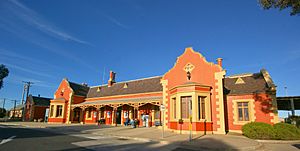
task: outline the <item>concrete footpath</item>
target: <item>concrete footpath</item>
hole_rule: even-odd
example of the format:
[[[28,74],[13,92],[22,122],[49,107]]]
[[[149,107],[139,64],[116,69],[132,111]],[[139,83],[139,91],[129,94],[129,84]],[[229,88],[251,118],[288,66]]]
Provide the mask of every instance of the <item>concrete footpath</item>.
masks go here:
[[[143,127],[134,129],[129,127],[125,127],[116,127],[106,128],[94,130],[87,130],[88,132],[99,135],[107,135],[134,139],[146,141],[157,141],[163,144],[170,145],[178,145],[179,149],[200,150],[257,150],[261,148],[262,144],[254,140],[247,138],[243,136],[225,135],[192,135],[192,140],[190,143],[188,134],[180,134],[174,133],[168,130],[164,131],[164,136],[162,139],[162,130],[154,127],[148,128]]]
[[[112,136],[121,138],[132,139],[136,140],[158,142],[163,145],[173,145],[177,146],[177,150],[262,150],[262,144],[257,141],[247,138],[243,136],[225,135],[193,135],[191,143],[189,140],[189,134],[179,134],[166,130],[164,132],[164,137],[162,137],[162,130],[158,128],[153,127],[149,128],[142,127],[138,128],[134,128],[122,126],[115,127],[111,126],[104,125],[98,126],[93,125],[93,126],[84,125],[76,124],[52,124],[32,122],[8,122],[6,123],[0,122],[0,125],[17,125],[22,127],[33,128],[41,128],[52,129],[58,132],[60,131],[63,132],[82,133],[103,136]]]

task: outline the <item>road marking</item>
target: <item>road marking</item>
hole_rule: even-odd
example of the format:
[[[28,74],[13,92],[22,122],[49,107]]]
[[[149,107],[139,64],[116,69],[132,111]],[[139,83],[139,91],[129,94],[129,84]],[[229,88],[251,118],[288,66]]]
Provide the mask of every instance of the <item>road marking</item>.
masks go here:
[[[16,136],[12,136],[6,139],[4,139],[0,142],[0,146],[1,145],[8,142],[13,140]]]
[[[85,138],[97,140],[100,139],[109,138],[105,136],[98,136],[86,134],[77,134],[73,135],[70,136],[73,136]]]

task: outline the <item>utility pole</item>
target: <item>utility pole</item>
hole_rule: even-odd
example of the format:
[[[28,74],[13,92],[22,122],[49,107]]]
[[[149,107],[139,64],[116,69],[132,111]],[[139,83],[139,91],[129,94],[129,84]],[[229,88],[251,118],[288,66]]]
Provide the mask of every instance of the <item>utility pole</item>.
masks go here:
[[[287,95],[287,86],[284,87],[285,91],[285,95],[287,98],[288,93]]]
[[[24,87],[22,97],[22,106],[23,104],[22,111],[22,121],[25,121],[25,111],[26,113],[25,108],[26,110],[24,103],[24,95],[26,90],[26,101],[29,95],[29,91],[32,84],[35,84],[33,82],[27,81],[21,81],[24,83]]]
[[[30,86],[35,83],[28,81],[23,81],[24,84],[25,82],[26,92],[27,90],[26,95],[26,100],[29,94]]]
[[[3,99],[3,105],[2,112],[4,113],[4,117],[6,117],[6,111],[4,107],[5,107],[5,103],[6,99],[4,97]]]
[[[24,98],[25,92],[27,89],[26,82],[24,85],[22,96],[22,105],[24,102]]]
[[[14,102],[14,107],[13,116],[13,120],[15,117],[15,115],[16,103],[17,100],[13,100]]]
[[[3,100],[3,109],[4,109],[5,105],[5,103],[6,99],[4,97]],[[3,111],[4,111],[4,110],[3,110]]]

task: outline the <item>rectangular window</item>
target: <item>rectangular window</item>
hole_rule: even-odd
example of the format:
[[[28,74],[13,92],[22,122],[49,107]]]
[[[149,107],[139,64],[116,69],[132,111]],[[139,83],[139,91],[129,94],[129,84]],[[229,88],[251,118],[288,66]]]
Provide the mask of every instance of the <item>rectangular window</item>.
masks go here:
[[[176,119],[176,98],[172,98],[173,106],[173,118]]]
[[[207,118],[205,116],[205,97],[201,97],[201,118],[203,119]]]
[[[198,120],[203,119],[205,119],[205,97],[201,96],[198,96]]]
[[[50,117],[53,117],[54,113],[54,105],[51,105],[50,110]]]
[[[57,105],[56,112],[56,117],[61,117],[62,116],[62,112],[63,110],[62,105]]]
[[[189,118],[189,114],[190,116],[189,112],[191,111],[192,107],[192,101],[191,103],[192,97],[190,96],[184,96],[186,97],[181,97],[181,117],[182,119],[186,119]],[[190,104],[190,109],[189,107]]]
[[[249,121],[249,113],[248,106],[248,102],[237,102],[238,108],[238,120],[241,121]]]

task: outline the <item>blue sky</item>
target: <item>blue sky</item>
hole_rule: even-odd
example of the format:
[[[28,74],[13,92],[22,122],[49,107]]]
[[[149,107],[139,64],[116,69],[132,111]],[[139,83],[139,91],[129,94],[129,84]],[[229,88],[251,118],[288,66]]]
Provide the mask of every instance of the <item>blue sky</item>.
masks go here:
[[[105,84],[107,82],[109,69],[117,73],[116,80],[120,81],[162,75],[171,68],[179,55],[183,53],[185,47],[192,47],[204,55],[208,61],[214,62],[217,57],[223,58],[223,66],[227,71],[227,75],[258,72],[262,68],[267,68],[277,87],[279,96],[285,95],[283,87],[288,86],[288,95],[300,95],[300,69],[299,65],[300,57],[300,20],[299,16],[289,16],[289,10],[280,11],[276,10],[262,10],[256,1],[201,1],[195,0],[181,1],[177,0],[167,1],[134,0],[102,1],[93,0],[85,1],[74,0],[54,1],[31,1],[2,0],[0,4],[0,64],[4,64],[11,70],[8,78],[4,79],[4,88],[0,90],[0,98],[21,99],[23,85],[21,81],[31,81],[35,83],[31,88],[31,93],[35,95],[39,94],[46,97],[53,97],[54,92],[63,78],[67,77],[71,81],[81,83],[85,82],[92,86],[102,84],[103,75],[105,71]],[[12,102],[6,104],[7,109],[12,106]],[[287,114],[281,113],[281,117]]]

